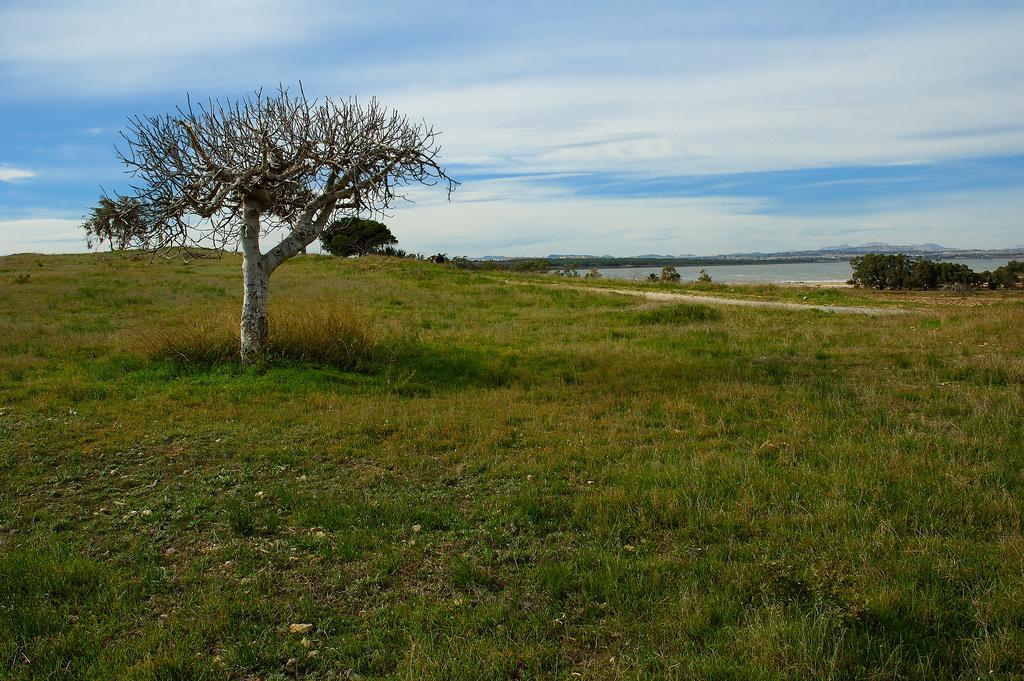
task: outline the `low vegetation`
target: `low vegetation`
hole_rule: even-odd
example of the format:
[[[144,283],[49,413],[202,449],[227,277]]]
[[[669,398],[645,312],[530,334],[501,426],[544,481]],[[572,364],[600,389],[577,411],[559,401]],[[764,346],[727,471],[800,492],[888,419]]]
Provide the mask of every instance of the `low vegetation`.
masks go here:
[[[368,370],[373,367],[380,350],[376,335],[356,313],[352,307],[328,303],[321,303],[304,307],[275,309],[263,362],[286,360],[317,363],[336,368],[355,371]],[[150,337],[140,340],[145,356],[182,364],[207,366],[236,363],[239,359],[237,350],[239,319],[226,308],[221,315],[213,315],[206,321],[192,323],[182,328],[154,331]]]
[[[662,268],[660,278],[660,282],[677,283],[681,281],[681,276],[674,266],[669,265]]]
[[[993,290],[1001,288],[1019,288],[1024,286],[1024,262],[1012,261],[994,271],[975,272],[969,267],[962,263],[932,261],[928,259],[900,254],[868,254],[851,258],[852,276],[849,283],[855,286],[879,289],[906,290],[968,289],[982,287]]]
[[[782,678],[1021,678],[1024,661],[1024,302],[1019,291],[983,291],[967,297],[935,293],[590,281],[468,271],[409,259],[296,257],[274,275],[274,302],[310,316],[271,315],[276,355],[248,367],[223,354],[239,302],[237,256],[183,263],[112,254],[0,257],[0,676],[17,679]],[[613,284],[746,297],[899,304],[909,313],[868,319],[817,312],[651,303],[584,290]]]

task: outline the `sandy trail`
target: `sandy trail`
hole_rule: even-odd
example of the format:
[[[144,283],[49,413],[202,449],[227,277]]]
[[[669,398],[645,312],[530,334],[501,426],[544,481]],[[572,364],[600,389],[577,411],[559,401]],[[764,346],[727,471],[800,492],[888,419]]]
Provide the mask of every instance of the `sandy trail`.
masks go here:
[[[575,290],[631,296],[662,302],[693,302],[705,304],[792,310],[815,310],[843,314],[857,314],[873,316],[900,314],[906,312],[901,308],[808,304],[778,301],[767,301],[731,298],[688,293],[675,293],[659,291],[646,291],[580,286],[566,286]]]

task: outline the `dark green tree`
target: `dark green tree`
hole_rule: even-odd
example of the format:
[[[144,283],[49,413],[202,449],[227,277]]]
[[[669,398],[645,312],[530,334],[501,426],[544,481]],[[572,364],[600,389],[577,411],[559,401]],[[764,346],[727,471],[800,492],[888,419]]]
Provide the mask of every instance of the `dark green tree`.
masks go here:
[[[322,248],[337,257],[360,256],[380,252],[398,242],[386,225],[377,221],[355,217],[346,217],[334,221],[325,228],[320,237]]]
[[[917,259],[901,254],[887,254],[869,253],[851,259],[852,276],[850,282],[859,287],[882,289],[904,289],[911,288],[915,268],[918,263]],[[917,276],[921,279],[926,280],[931,277],[931,273],[927,266],[918,269]]]
[[[849,282],[856,286],[869,288],[901,290],[932,290],[961,287],[970,288],[981,284],[984,278],[962,263],[938,262],[902,254],[883,254],[871,253],[851,259],[852,276]]]
[[[1005,265],[998,268],[991,274],[990,288],[1016,288],[1024,285],[1024,262],[1016,261],[1010,261]]]

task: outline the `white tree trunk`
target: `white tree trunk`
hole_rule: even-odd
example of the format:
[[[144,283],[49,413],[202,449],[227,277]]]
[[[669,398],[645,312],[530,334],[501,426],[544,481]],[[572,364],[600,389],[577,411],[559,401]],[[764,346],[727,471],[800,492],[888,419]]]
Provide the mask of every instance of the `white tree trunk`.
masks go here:
[[[251,364],[258,360],[265,350],[268,337],[269,323],[268,313],[269,279],[270,274],[259,246],[259,210],[247,206],[244,210],[244,227],[241,241],[243,257],[243,304],[240,328],[240,349],[241,359],[244,364]]]
[[[286,238],[265,254],[261,253],[259,244],[261,203],[247,199],[243,207],[243,227],[241,237],[243,260],[243,282],[244,290],[240,334],[240,353],[243,364],[251,364],[259,360],[266,348],[269,326],[268,317],[269,277],[285,261],[302,251],[318,237],[336,207],[336,202],[327,202],[315,220],[311,214],[298,221]]]

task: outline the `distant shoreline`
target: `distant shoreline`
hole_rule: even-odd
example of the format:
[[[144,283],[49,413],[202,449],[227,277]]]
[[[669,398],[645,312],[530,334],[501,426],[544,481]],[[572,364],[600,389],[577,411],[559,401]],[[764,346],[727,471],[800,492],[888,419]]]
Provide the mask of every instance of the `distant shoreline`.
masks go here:
[[[744,253],[702,256],[667,256],[649,255],[620,257],[604,255],[560,255],[511,257],[487,256],[472,258],[475,262],[489,263],[500,267],[526,263],[541,264],[551,268],[595,268],[604,269],[658,267],[698,267],[829,263],[849,262],[852,258],[871,253],[896,253],[938,261],[952,261],[986,259],[1024,259],[1024,248],[988,249],[963,249],[925,250],[887,246],[874,249],[866,247],[857,247],[849,250],[807,251],[787,251],[768,253]]]
[[[694,267],[756,265],[830,263],[848,262],[862,253],[851,254],[822,257],[782,256],[758,258],[749,257],[735,258],[713,256],[696,258],[577,258],[563,259],[541,258],[512,258],[502,262],[543,261],[554,267],[597,268],[602,269],[656,267],[670,266]],[[975,252],[966,252],[938,253],[904,253],[909,256],[926,258],[937,261],[953,261],[979,259],[1024,259],[1024,251],[1014,251],[1000,252],[987,251]]]
[[[853,288],[852,284],[849,284],[847,280],[801,281],[795,280],[793,281],[772,282],[773,285],[781,286],[794,287],[834,288]],[[750,282],[750,284],[755,284],[755,282]],[[743,285],[742,283],[736,285]]]

